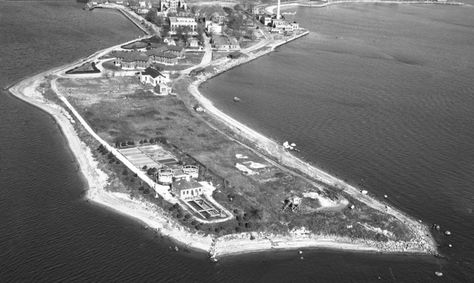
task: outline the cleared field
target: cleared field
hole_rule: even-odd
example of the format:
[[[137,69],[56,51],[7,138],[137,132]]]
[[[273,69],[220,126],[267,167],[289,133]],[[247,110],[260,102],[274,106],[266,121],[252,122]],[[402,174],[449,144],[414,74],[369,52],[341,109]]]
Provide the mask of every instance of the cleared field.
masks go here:
[[[235,214],[235,220],[206,228],[225,233],[240,231],[270,230],[280,232],[285,232],[294,227],[304,226],[317,233],[333,234],[368,238],[385,237],[363,227],[379,227],[393,232],[394,238],[406,238],[407,234],[404,225],[392,217],[363,205],[344,194],[328,189],[323,184],[313,184],[283,169],[274,166],[247,148],[231,139],[206,123],[207,114],[192,111],[193,100],[187,95],[186,80],[176,84],[178,96],[158,97],[143,90],[137,78],[86,79],[63,79],[57,82],[70,101],[98,134],[111,144],[118,142],[147,140],[159,138],[189,155],[202,164],[205,170],[211,171],[220,178],[211,177],[216,189],[212,197]],[[178,157],[174,151],[170,155],[155,146],[144,146],[139,149],[141,153],[140,158],[135,151],[129,152],[142,167],[152,161],[163,164],[172,164]],[[288,201],[300,197],[301,203],[297,209],[284,209]],[[236,167],[236,163],[240,163],[259,174],[246,175]],[[335,204],[333,209],[324,209],[319,199],[328,199]],[[352,210],[346,205],[342,205],[347,200],[356,207]],[[303,193],[318,194],[315,198],[304,197]],[[353,225],[356,221],[362,221],[369,226]],[[217,124],[213,124],[223,132],[227,129]],[[202,212],[204,217],[211,212],[206,210]]]
[[[154,160],[163,164],[170,166],[169,164],[175,164],[178,162],[175,156],[174,156],[170,153],[161,147],[157,145],[146,145],[148,146],[143,146],[139,147],[139,150]]]
[[[129,148],[119,149],[119,152],[123,154],[130,162],[139,168],[144,168],[145,165],[148,168],[155,168],[159,169],[165,166],[169,166],[176,165],[178,162],[177,158],[157,144],[149,145]]]
[[[128,148],[126,149],[120,149],[119,152],[123,154],[129,161],[137,167],[142,169],[145,165],[147,168],[155,168],[159,169],[163,165],[155,161],[149,157],[144,153],[137,148]]]

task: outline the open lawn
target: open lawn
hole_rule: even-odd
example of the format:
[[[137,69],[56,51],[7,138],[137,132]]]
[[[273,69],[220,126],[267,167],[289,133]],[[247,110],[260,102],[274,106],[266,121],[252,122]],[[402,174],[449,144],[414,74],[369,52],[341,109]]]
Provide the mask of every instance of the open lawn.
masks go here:
[[[208,125],[205,118],[206,113],[196,113],[187,107],[191,102],[187,96],[177,97],[173,96],[159,97],[145,91],[136,77],[119,77],[121,78],[79,79],[58,79],[58,87],[98,134],[111,144],[119,142],[147,140],[158,138],[169,147],[177,148],[181,152],[190,156],[219,177],[212,180],[217,188],[213,195],[216,200],[235,214],[236,218],[226,223],[204,226],[206,230],[221,233],[232,233],[236,231],[272,230],[278,232],[285,232],[294,227],[305,226],[315,232],[376,239],[386,237],[372,228],[389,229],[396,240],[407,236],[401,224],[392,217],[364,206],[348,197],[330,191],[321,184],[314,184],[279,167]],[[288,206],[297,198],[302,202],[295,206]],[[315,198],[305,197],[302,193],[309,193],[318,196]],[[348,203],[355,204],[355,210],[348,207]],[[252,174],[244,173],[243,168],[248,168]],[[181,94],[182,88],[178,86],[177,91]],[[240,163],[240,170],[235,166]],[[335,203],[330,206],[324,203]],[[361,221],[363,226],[356,223]]]
[[[114,60],[107,60],[102,63],[102,67],[107,70],[116,71],[120,71],[121,69],[120,67],[116,66],[115,67]]]

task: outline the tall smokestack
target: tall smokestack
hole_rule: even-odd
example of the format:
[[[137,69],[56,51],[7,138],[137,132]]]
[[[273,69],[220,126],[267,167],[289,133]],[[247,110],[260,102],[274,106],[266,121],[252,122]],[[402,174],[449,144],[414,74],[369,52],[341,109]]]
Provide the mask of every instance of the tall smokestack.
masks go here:
[[[280,0],[278,0],[277,11],[277,17],[276,15],[277,19],[279,19],[281,18],[280,9]]]

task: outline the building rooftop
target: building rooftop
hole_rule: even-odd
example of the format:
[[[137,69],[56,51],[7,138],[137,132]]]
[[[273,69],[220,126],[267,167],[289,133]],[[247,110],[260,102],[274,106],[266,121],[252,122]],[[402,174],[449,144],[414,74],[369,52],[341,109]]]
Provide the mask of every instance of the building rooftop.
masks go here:
[[[194,181],[190,181],[180,180],[181,181],[174,182],[173,185],[173,189],[178,192],[183,191],[181,190],[191,189],[200,188],[203,186],[199,183]]]
[[[177,58],[177,56],[173,54],[165,52],[164,52],[161,50],[157,49],[153,49],[146,52],[148,56],[151,56],[160,57],[172,59]]]
[[[142,75],[149,75],[153,78],[155,78],[159,76],[165,77],[164,76],[159,70],[155,69],[157,68],[148,67],[148,69],[147,67],[143,73],[142,71]]]
[[[182,47],[170,45],[171,46],[167,46],[167,48],[168,50],[181,52],[183,49]]]
[[[116,57],[118,58],[122,58],[122,60],[127,62],[142,61],[148,61],[148,56],[142,52],[136,51],[115,51],[111,54]]]
[[[170,24],[171,23],[186,23],[195,22],[195,19],[192,17],[169,17]]]

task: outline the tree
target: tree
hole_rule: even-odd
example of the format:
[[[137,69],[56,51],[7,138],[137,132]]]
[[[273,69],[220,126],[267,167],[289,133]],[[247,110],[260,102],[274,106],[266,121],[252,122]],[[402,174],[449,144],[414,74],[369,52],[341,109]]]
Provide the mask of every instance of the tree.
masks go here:
[[[175,31],[176,31],[176,37],[180,40],[184,42],[186,42],[186,41],[188,37],[189,32],[190,34],[190,28],[188,27],[183,27],[179,26],[181,27],[177,27]]]
[[[146,13],[145,19],[150,22],[157,24],[158,24],[159,19],[158,18],[157,11],[154,7],[152,10],[151,8],[147,14]]]
[[[197,34],[197,39],[200,43],[204,43],[204,35],[203,37],[204,32],[204,28],[203,24],[198,24],[197,27],[196,32],[197,30],[198,36]]]
[[[151,176],[155,174],[157,170],[157,169],[153,167],[154,168],[150,168],[147,170],[147,174]]]
[[[243,18],[241,14],[233,13],[233,14],[229,16],[229,19],[227,23],[227,27],[232,30],[229,32],[234,36],[239,39],[241,36],[241,30],[243,26]]]

